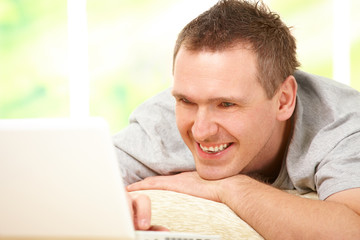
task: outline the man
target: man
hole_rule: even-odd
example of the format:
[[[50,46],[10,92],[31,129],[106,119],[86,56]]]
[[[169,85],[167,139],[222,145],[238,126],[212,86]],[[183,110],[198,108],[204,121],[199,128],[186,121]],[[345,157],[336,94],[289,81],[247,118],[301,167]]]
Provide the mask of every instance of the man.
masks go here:
[[[142,105],[133,113],[129,127],[114,137],[123,176],[128,185],[128,191],[147,189],[163,189],[181,192],[224,203],[267,239],[360,239],[360,94],[356,91],[332,81],[296,70],[299,65],[296,59],[296,47],[295,40],[278,16],[270,11],[262,4],[253,4],[245,1],[223,0],[188,24],[180,33],[175,47],[173,68],[174,82],[171,92],[175,99],[176,121],[173,110],[174,103],[168,90],[159,94]],[[144,196],[138,196],[133,199],[137,228],[146,229],[150,228],[149,212],[150,204]],[[295,189],[302,193],[316,190],[321,201],[309,200],[289,194],[278,189]],[[181,137],[177,133],[176,124]]]

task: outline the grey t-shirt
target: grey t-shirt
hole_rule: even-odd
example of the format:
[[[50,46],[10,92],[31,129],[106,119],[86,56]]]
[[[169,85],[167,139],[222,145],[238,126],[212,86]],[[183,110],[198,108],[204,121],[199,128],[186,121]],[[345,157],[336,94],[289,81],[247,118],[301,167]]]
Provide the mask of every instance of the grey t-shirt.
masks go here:
[[[295,114],[293,136],[290,142],[284,165],[277,179],[273,185],[285,189],[296,188],[299,192],[304,193],[311,191],[317,191],[320,199],[325,199],[332,194],[344,190],[352,188],[360,187],[360,93],[346,86],[331,80],[297,71],[295,75],[298,83],[297,104]]]
[[[294,118],[294,127],[283,166],[273,186],[283,189],[296,189],[301,193],[312,191],[317,191],[320,199],[325,199],[332,194],[347,189],[360,187],[360,93],[346,86],[325,78],[305,73],[297,70],[295,76],[298,83],[297,103]],[[174,174],[178,172],[196,170],[191,153],[182,140],[176,126],[175,115],[175,102],[168,88],[139,106],[130,117],[130,125],[114,136],[114,141],[122,175],[126,184],[138,181],[149,176]]]

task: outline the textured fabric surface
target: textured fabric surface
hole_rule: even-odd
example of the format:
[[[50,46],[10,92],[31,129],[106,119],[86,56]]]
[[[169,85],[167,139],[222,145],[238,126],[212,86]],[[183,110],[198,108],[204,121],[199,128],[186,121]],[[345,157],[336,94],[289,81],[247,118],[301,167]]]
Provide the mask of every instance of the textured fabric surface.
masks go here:
[[[264,239],[255,230],[240,218],[228,207],[224,204],[176,192],[159,190],[147,190],[145,191],[138,191],[149,196],[152,202],[152,224],[164,226],[173,231],[200,233],[201,234],[220,235],[223,240],[246,239]],[[301,196],[306,198],[317,199],[317,194],[312,192]],[[291,193],[298,195],[296,191],[287,191]]]

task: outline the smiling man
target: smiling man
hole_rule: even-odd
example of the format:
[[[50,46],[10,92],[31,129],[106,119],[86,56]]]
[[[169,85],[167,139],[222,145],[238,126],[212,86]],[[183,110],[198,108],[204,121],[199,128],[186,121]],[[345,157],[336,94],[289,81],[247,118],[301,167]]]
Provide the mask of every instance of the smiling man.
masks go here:
[[[131,117],[129,126],[115,136],[115,143],[124,180],[129,184],[128,191],[147,189],[163,189],[181,192],[224,203],[267,239],[360,239],[360,93],[348,87],[327,79],[296,70],[299,65],[297,60],[295,39],[279,17],[262,4],[255,4],[239,0],[223,0],[188,24],[180,33],[175,47],[173,68],[174,82],[172,89],[167,90],[147,101],[135,111]],[[140,229],[150,228],[149,203],[145,198],[136,201]],[[322,201],[309,200],[289,194],[278,189],[295,189],[302,193],[316,191]]]
[[[174,64],[174,84],[172,93],[176,100],[176,122],[182,138],[192,153],[195,161],[197,171],[203,179],[220,179],[239,174],[258,174],[273,181],[279,172],[286,145],[290,131],[290,122],[286,122],[291,116],[295,107],[296,83],[294,77],[290,76],[282,85],[274,97],[269,98],[265,90],[257,79],[257,62],[256,55],[248,44],[238,43],[232,47],[219,51],[192,51],[186,50],[186,45],[179,50]]]

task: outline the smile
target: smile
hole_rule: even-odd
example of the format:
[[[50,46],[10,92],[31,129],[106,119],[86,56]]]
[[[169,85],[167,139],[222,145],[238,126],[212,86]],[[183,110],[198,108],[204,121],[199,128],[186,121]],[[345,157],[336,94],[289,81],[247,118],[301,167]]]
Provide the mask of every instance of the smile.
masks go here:
[[[231,144],[229,143],[227,144],[223,144],[215,146],[206,147],[201,145],[202,144],[199,144],[200,148],[205,152],[210,153],[217,153],[222,151],[229,147]]]

